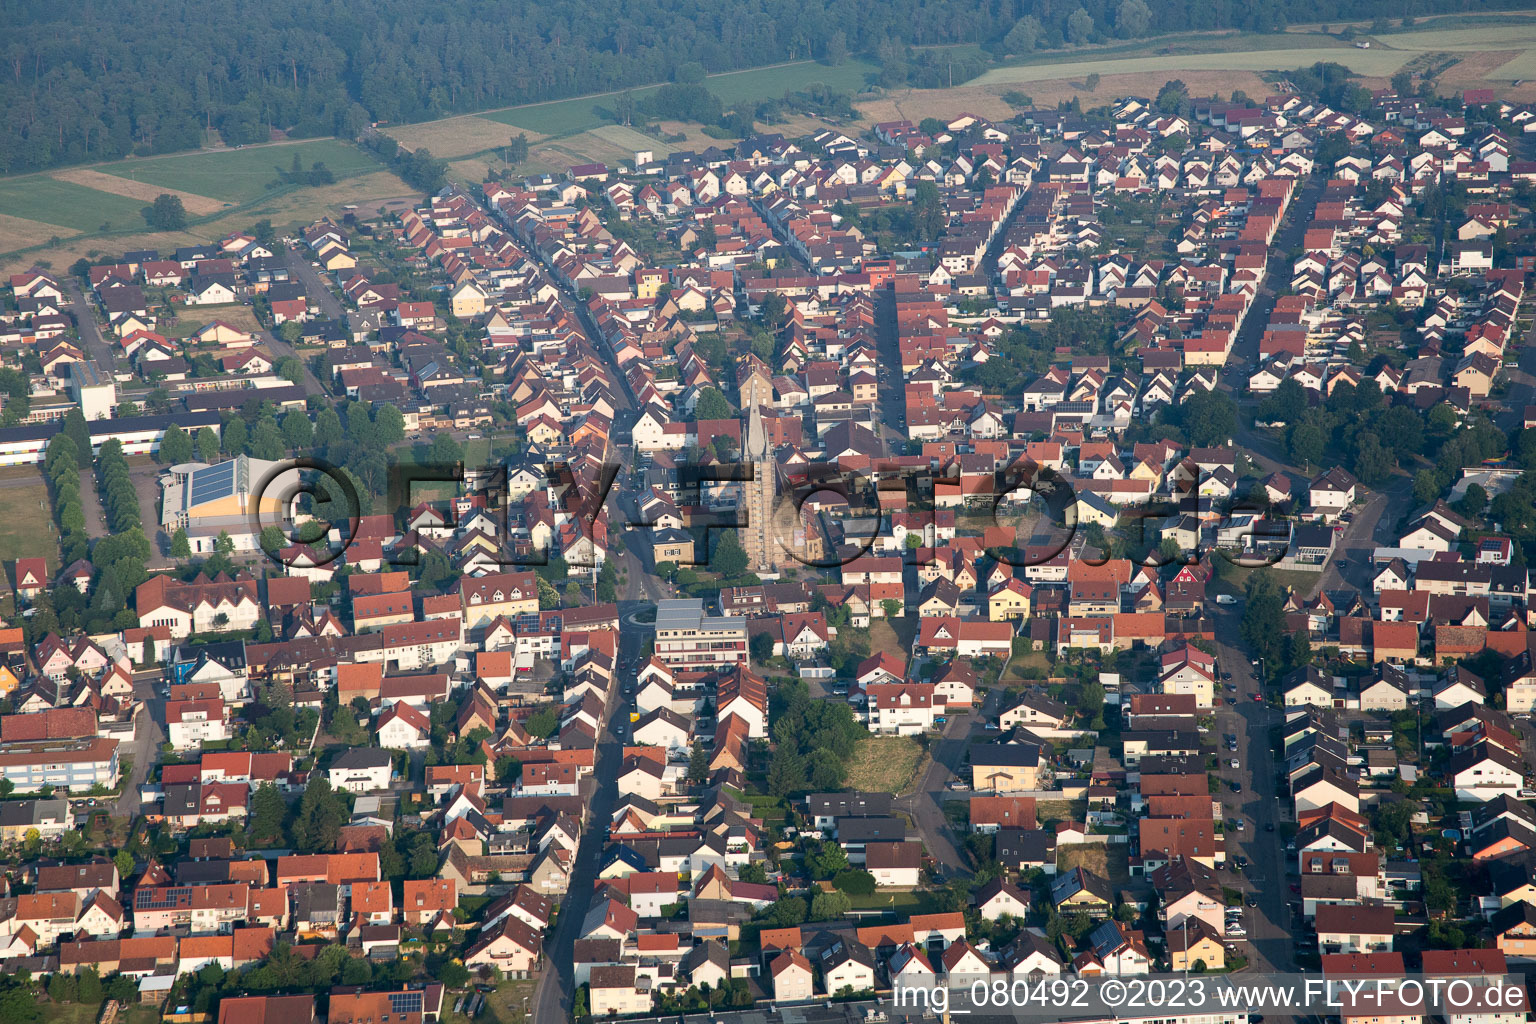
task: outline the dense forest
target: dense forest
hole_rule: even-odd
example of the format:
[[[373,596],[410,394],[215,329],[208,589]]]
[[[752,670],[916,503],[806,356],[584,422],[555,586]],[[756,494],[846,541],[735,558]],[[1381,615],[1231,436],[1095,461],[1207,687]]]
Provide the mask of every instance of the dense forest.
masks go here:
[[[706,3],[701,0],[561,0],[550,4],[521,0],[272,0],[258,5],[228,0],[7,0],[0,72],[0,173],[197,147],[210,127],[232,146],[266,140],[274,128],[296,136],[356,135],[371,121],[402,122],[669,80],[689,64],[714,72],[813,57],[833,64],[863,54],[881,65],[879,85],[936,85],[976,74],[991,56],[1156,33],[1169,28],[1275,31],[1292,22],[1409,14],[1403,0],[1274,0],[1259,4],[1220,0],[751,0]],[[1489,7],[1492,0],[1417,0],[1411,13]],[[990,56],[941,55],[922,47],[978,43]]]

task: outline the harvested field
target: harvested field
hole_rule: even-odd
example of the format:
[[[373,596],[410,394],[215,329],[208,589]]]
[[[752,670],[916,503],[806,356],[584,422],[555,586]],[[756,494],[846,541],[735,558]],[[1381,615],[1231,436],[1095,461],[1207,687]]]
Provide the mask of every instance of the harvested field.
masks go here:
[[[198,217],[212,214],[230,204],[222,201],[193,193],[133,180],[87,168],[73,168],[51,172],[50,177],[100,191],[151,203],[160,195],[167,193],[181,197],[185,210],[191,215]]]
[[[387,133],[411,151],[424,146],[437,157],[449,160],[505,146],[522,129],[510,128],[507,123],[476,115],[469,115],[437,121],[397,126],[387,129]],[[528,133],[530,145],[542,139],[538,133]]]
[[[1306,49],[1283,49],[1163,55],[999,68],[985,73],[970,84],[983,86],[1016,84],[1062,78],[1080,80],[1092,72],[1104,76],[1164,72],[1183,79],[1192,71],[1282,71],[1308,66],[1319,61],[1330,61],[1342,64],[1363,75],[1391,75],[1409,59],[1409,55],[1401,50],[1317,47]]]
[[[253,204],[250,208],[220,217],[183,232],[139,232],[117,235],[68,237],[57,245],[11,257],[0,255],[0,272],[8,273],[25,269],[42,260],[57,268],[67,267],[76,260],[141,248],[169,249],[206,242],[236,230],[246,230],[263,218],[271,220],[279,229],[310,222],[324,215],[340,216],[344,205],[371,207],[385,200],[420,196],[391,172],[376,171],[323,187],[300,189]],[[43,242],[53,233],[68,234],[59,230],[34,240],[32,244]],[[0,241],[9,239],[0,223]]]
[[[380,163],[353,143],[335,139],[315,139],[302,141],[200,151],[165,156],[124,160],[100,165],[98,170],[132,181],[151,183],[162,191],[176,189],[235,202],[253,202],[278,187],[279,172],[297,158],[305,169],[322,162],[338,181],[380,169]]]
[[[952,117],[968,111],[986,117],[1006,119],[1016,111],[1000,98],[1003,93],[1015,90],[1025,93],[1041,108],[1049,108],[1080,95],[1085,108],[1109,103],[1118,97],[1130,95],[1154,96],[1170,78],[1181,78],[1194,96],[1227,95],[1240,89],[1252,96],[1263,96],[1272,89],[1257,73],[1242,71],[1208,71],[1204,72],[1145,72],[1133,74],[1103,75],[1096,91],[1088,92],[1082,76],[1047,79],[1021,84],[963,85],[949,89],[894,91],[882,98],[862,100],[858,105],[862,120],[867,123],[906,118],[917,120],[927,116]]]
[[[0,249],[13,250],[43,244],[55,237],[66,238],[77,233],[76,229],[12,216],[0,213]]]

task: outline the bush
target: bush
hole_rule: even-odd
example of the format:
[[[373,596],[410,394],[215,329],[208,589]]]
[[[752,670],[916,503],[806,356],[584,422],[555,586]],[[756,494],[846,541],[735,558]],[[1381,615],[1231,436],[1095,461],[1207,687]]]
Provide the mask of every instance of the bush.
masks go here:
[[[849,868],[836,874],[832,880],[835,888],[850,895],[870,895],[876,890],[876,882],[874,876],[866,870]]]

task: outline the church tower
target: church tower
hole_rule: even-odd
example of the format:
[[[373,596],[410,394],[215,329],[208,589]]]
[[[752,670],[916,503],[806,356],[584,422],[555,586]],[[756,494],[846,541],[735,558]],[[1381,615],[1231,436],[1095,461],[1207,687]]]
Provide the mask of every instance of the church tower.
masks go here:
[[[753,400],[749,406],[748,428],[742,461],[752,469],[752,479],[743,482],[746,525],[740,528],[742,545],[748,557],[749,568],[753,570],[769,569],[777,564],[778,546],[775,542],[771,524],[777,487],[777,467],[762,418],[759,402]]]

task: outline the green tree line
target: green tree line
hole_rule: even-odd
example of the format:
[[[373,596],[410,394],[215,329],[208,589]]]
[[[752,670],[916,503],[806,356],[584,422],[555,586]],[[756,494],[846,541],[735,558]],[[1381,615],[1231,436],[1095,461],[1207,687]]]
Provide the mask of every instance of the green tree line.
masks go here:
[[[364,7],[331,0],[253,5],[227,0],[130,0],[106,6],[78,0],[17,0],[7,5],[0,82],[0,173],[196,148],[212,128],[231,146],[266,141],[277,128],[292,137],[357,136],[373,122],[396,123],[674,80],[690,65],[712,73],[809,58],[836,64],[857,53],[880,61],[879,85],[941,86],[972,77],[991,59],[1038,49],[1139,37],[1162,29],[1278,31],[1293,22],[1402,15],[1402,7],[1382,1],[1277,0],[1262,5],[1215,0],[900,0],[876,4],[847,0],[739,0],[724,4],[669,0],[640,5],[594,0],[543,4],[525,0],[441,0],[432,4],[379,0]],[[1452,9],[1449,0],[1428,0],[1415,13]],[[983,52],[929,48],[978,43]]]

